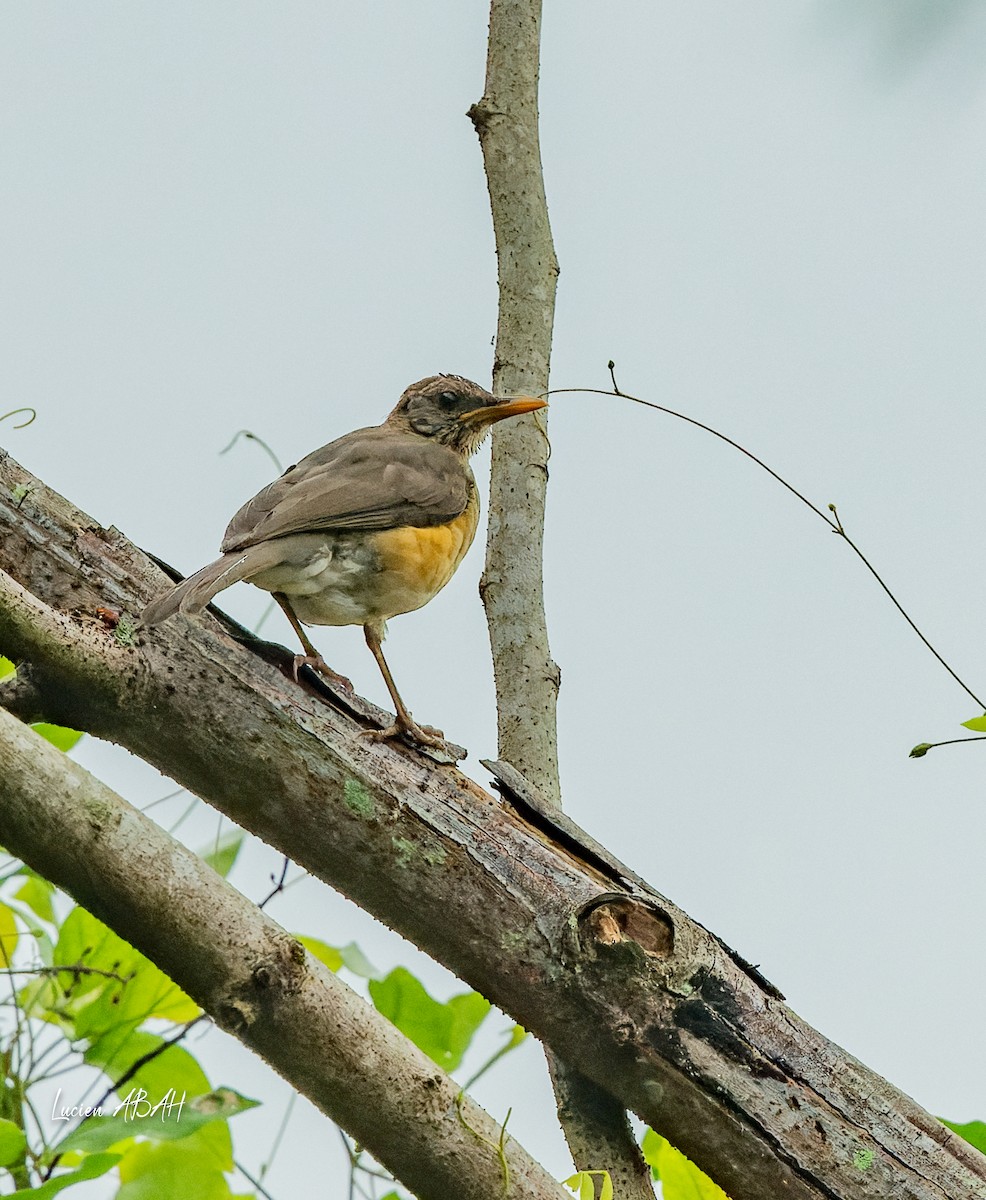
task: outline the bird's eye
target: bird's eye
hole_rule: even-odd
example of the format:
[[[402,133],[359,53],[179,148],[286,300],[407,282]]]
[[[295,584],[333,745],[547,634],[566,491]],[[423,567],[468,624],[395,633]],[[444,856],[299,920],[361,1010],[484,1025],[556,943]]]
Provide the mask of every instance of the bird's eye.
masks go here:
[[[449,391],[444,391],[439,396],[439,401],[443,408],[452,409],[458,405],[459,399],[457,395]]]

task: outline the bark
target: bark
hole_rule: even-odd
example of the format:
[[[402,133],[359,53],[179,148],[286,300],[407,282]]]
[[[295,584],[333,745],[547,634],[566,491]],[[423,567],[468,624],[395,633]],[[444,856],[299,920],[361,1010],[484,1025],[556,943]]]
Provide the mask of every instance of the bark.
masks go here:
[[[654,1194],[651,1172],[635,1139],[624,1106],[605,1090],[549,1052],[548,1059],[552,1085],[555,1093],[560,1121],[577,1168],[586,1171],[607,1169],[612,1183],[615,1200],[639,1196],[653,1200]],[[595,1178],[596,1196],[602,1193],[602,1181]]]
[[[547,390],[556,283],[558,271],[548,219],[540,158],[537,104],[540,0],[497,0],[492,4],[485,95],[469,110],[483,150],[492,211],[498,266],[500,299],[493,381],[496,394],[539,394]],[[555,802],[560,804],[555,716],[559,681],[558,667],[551,659],[542,599],[543,520],[549,447],[543,411],[494,428],[487,559],[480,587],[489,626],[497,694],[499,757],[511,763]]]
[[[0,454],[0,650],[24,666],[24,680],[8,701],[23,716],[43,716],[124,744],[418,944],[674,1142],[737,1200],[907,1197],[911,1200],[950,1200],[986,1192],[986,1160],[902,1094],[800,1020],[754,970],[668,900],[569,827],[552,829],[521,803],[501,804],[460,772],[403,746],[371,744],[357,735],[367,720],[332,707],[290,680],[290,651],[281,650],[283,669],[235,641],[215,618],[174,619],[135,645],[124,627],[108,629],[97,608],[137,611],[164,583],[161,573],[117,531],[102,529]],[[124,911],[102,913],[126,937]],[[39,848],[38,865],[44,871],[49,845]],[[190,925],[182,939],[200,936]]]
[[[0,708],[0,838],[4,846],[62,888],[154,961],[224,1028],[258,1053],[424,1200],[447,1200],[451,1196],[482,1200],[497,1196],[543,1200],[563,1200],[567,1193],[511,1138],[505,1139],[505,1168],[498,1153],[500,1127],[467,1097],[458,1105],[459,1086],[362,998],[304,951],[304,947],[217,875],[209,866],[10,714]]]
[[[498,261],[499,305],[493,391],[505,394],[547,391],[558,267],[549,223],[540,152],[538,102],[541,0],[492,0],[485,89],[482,99],[470,110],[484,156]],[[500,757],[522,772],[551,804],[561,807],[556,711],[561,672],[550,657],[542,582],[542,552],[549,449],[546,415],[542,413],[494,432],[487,554],[481,589],[489,628],[496,685]],[[608,1169],[617,1186],[617,1200],[653,1200],[653,1187],[621,1107],[571,1066],[560,1062],[546,1049],[560,1120],[575,1163],[580,1170]]]

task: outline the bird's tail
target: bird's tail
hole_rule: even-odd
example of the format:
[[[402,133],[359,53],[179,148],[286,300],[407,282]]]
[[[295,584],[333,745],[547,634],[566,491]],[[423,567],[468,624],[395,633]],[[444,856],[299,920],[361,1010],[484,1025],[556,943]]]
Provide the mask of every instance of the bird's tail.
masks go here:
[[[140,623],[144,626],[152,626],[161,623],[180,611],[192,614],[202,611],[217,593],[255,573],[258,568],[253,546],[243,550],[228,553],[185,579],[171,590],[149,604],[141,614]]]

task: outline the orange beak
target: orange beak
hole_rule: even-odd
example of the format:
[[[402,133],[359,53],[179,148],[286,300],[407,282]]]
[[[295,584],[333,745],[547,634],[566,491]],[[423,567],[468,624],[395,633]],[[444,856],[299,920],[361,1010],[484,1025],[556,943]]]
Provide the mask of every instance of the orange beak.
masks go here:
[[[502,419],[535,411],[547,407],[547,401],[532,397],[520,397],[472,410],[459,416],[459,420],[471,424],[484,424],[496,422]]]

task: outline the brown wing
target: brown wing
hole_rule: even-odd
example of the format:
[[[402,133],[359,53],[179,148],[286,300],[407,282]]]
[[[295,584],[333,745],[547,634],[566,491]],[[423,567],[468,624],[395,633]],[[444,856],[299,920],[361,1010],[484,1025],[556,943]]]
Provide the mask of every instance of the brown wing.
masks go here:
[[[380,530],[400,526],[428,527],[449,522],[466,508],[472,476],[467,464],[447,446],[384,426],[357,430],[313,452],[250,500],[231,520],[222,544],[222,551],[237,550],[270,539],[300,532]]]

